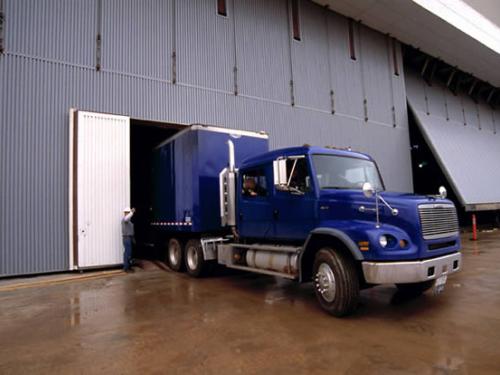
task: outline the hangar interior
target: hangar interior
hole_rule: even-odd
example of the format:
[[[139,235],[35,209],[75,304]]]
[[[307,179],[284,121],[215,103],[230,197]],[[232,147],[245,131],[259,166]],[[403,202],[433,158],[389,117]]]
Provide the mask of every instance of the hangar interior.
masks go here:
[[[162,142],[172,136],[179,131],[182,125],[165,124],[156,122],[143,121],[131,119],[130,124],[130,184],[131,188],[130,193],[130,206],[136,209],[134,221],[137,245],[133,250],[144,256],[151,256],[153,250],[149,231],[151,199],[151,175],[152,171],[151,158],[152,150]]]

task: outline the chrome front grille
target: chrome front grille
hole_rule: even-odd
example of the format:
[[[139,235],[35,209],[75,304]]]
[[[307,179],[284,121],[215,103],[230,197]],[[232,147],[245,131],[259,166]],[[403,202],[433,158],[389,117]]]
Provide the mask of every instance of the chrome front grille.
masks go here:
[[[437,239],[457,235],[459,230],[457,213],[456,212],[456,208],[451,204],[423,204],[418,207],[423,238],[427,240]]]

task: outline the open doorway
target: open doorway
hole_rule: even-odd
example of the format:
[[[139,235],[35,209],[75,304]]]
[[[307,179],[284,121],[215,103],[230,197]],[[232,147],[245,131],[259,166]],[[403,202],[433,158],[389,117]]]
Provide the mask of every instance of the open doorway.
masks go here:
[[[150,231],[150,221],[152,198],[151,179],[152,181],[152,168],[151,161],[152,151],[156,146],[176,133],[183,128],[183,125],[168,124],[130,119],[130,167],[131,207],[137,208],[133,219],[135,230],[136,245],[134,248],[133,258],[151,259],[159,256],[155,252],[152,235]]]
[[[154,240],[149,230],[152,195],[151,187],[152,173],[151,162],[152,150],[159,144],[186,126],[180,125],[132,119],[127,116],[70,109],[69,124],[69,177],[68,181],[69,201],[69,269],[86,269],[117,266],[123,264],[123,249],[121,228],[120,223],[125,206],[136,207],[136,213],[133,219],[135,225],[137,245],[133,252],[133,256],[139,258],[150,258],[156,255],[151,244]]]

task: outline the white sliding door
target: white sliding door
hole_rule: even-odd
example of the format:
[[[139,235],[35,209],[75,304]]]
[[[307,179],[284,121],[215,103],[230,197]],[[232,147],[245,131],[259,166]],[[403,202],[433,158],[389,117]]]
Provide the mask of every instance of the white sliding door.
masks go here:
[[[123,208],[130,205],[130,117],[80,111],[72,111],[71,129],[70,201],[71,263],[70,268],[96,267],[121,264],[123,253],[120,222]]]

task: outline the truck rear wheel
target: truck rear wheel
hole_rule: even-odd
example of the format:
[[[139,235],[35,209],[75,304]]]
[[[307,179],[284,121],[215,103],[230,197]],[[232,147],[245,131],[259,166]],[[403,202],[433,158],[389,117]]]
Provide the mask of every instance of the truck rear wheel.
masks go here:
[[[167,250],[167,263],[169,267],[173,270],[177,272],[181,272],[184,268],[183,255],[183,251],[181,242],[176,238],[172,238],[168,241]]]
[[[188,274],[193,277],[201,277],[207,275],[210,271],[212,267],[212,262],[204,260],[203,250],[200,241],[197,239],[192,239],[187,242],[184,253],[186,270]]]
[[[323,248],[316,253],[313,269],[315,293],[319,303],[324,310],[330,314],[339,317],[347,315],[353,312],[356,308],[358,304],[360,287],[358,275],[353,260],[348,258],[331,248]]]

